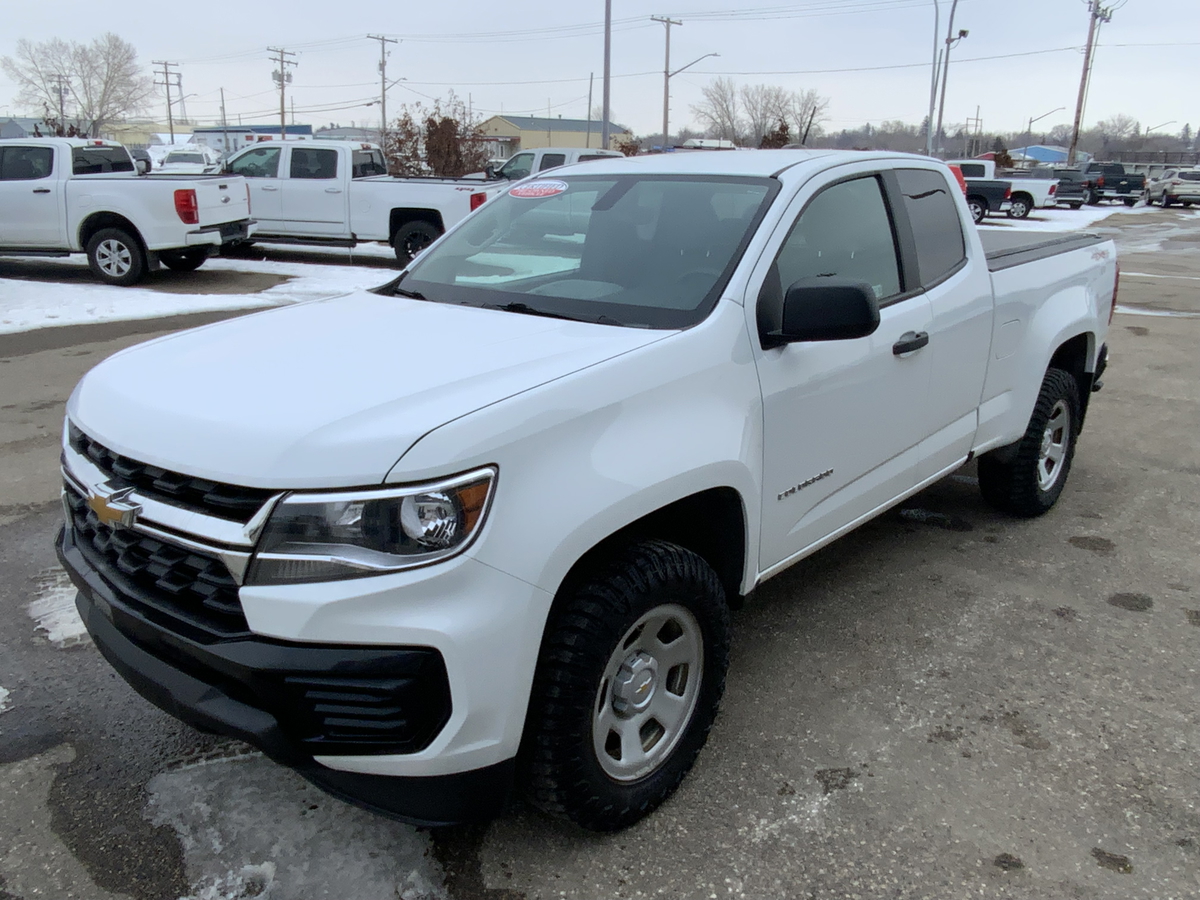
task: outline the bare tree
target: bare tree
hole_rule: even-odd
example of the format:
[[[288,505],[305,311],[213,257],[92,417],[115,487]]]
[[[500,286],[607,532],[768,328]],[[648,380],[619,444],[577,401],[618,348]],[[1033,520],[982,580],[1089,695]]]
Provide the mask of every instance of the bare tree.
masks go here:
[[[795,133],[795,140],[802,141],[807,137],[809,140],[822,133],[822,124],[828,120],[829,98],[819,95],[816,90],[810,89],[790,92],[790,102],[784,119],[793,125]]]
[[[766,134],[781,121],[787,122],[791,119],[792,93],[784,88],[776,85],[742,85],[739,95],[743,116],[744,136],[749,146],[758,146]]]
[[[1125,114],[1117,114],[1109,119],[1103,120],[1097,123],[1096,130],[1106,138],[1118,140],[1137,135],[1140,130],[1140,123],[1132,117]]]
[[[729,140],[738,143],[743,135],[740,106],[737,85],[730,77],[718,77],[702,89],[703,100],[692,107],[692,112],[709,131],[719,139]]]
[[[96,137],[105,125],[124,115],[144,110],[154,90],[153,79],[143,72],[137,61],[137,53],[132,45],[110,32],[94,39],[90,44],[70,43],[56,38],[35,45],[26,39],[18,40],[15,57],[0,58],[0,68],[19,85],[18,102],[30,108],[48,109],[66,119],[66,101],[69,96],[81,131]]]

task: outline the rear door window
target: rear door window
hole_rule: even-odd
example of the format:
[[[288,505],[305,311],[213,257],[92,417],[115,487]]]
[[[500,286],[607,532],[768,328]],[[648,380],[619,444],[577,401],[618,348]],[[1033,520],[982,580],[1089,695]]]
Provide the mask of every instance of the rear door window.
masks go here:
[[[272,178],[277,177],[281,151],[280,147],[255,147],[232,161],[229,165],[230,174],[251,178]]]
[[[380,150],[354,150],[352,156],[352,178],[361,178],[387,174],[387,169]]]
[[[74,175],[85,175],[126,172],[134,172],[134,165],[132,159],[123,147],[94,146],[73,147],[72,156]]]
[[[542,161],[539,166],[539,171],[541,171],[563,165],[566,160],[566,153],[548,153],[543,155]]]
[[[338,151],[333,149],[319,149],[292,147],[289,171],[292,179],[334,179],[337,175]]]
[[[53,173],[53,149],[46,147],[10,147],[0,149],[0,180],[35,180],[45,178]]]
[[[939,172],[923,169],[899,169],[896,173],[905,209],[911,225],[916,246],[920,285],[930,287],[951,274],[965,259],[965,240],[960,216],[948,183]]]
[[[1200,172],[1192,171],[1178,172],[1178,178],[1185,181],[1195,182],[1200,181]]]

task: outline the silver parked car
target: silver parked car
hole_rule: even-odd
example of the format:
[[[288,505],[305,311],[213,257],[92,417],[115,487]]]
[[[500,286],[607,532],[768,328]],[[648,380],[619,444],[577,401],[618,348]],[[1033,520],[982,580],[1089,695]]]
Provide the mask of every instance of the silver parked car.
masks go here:
[[[1193,203],[1200,203],[1200,168],[1170,168],[1148,181],[1146,188],[1146,200],[1148,204],[1158,203],[1165,208],[1175,203],[1181,203],[1189,208]]]

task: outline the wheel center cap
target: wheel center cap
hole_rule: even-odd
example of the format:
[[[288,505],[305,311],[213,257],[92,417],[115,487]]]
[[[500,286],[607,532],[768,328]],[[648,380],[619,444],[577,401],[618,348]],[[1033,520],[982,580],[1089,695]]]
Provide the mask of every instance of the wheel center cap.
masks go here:
[[[622,665],[614,679],[612,694],[613,709],[619,715],[628,717],[647,708],[655,694],[657,682],[657,661],[648,653],[638,652],[627,659]]]

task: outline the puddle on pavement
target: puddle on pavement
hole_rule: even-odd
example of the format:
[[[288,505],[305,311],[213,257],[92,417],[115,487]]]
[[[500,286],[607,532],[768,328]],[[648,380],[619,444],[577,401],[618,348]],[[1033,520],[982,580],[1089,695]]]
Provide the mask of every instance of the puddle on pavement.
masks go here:
[[[37,627],[56,648],[63,649],[91,642],[75,607],[76,589],[62,569],[51,569],[41,574],[35,587],[36,597],[25,608]]]

